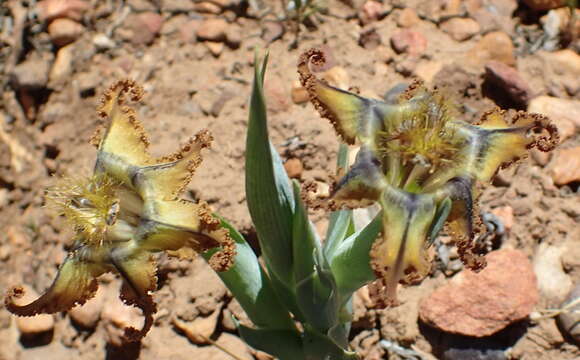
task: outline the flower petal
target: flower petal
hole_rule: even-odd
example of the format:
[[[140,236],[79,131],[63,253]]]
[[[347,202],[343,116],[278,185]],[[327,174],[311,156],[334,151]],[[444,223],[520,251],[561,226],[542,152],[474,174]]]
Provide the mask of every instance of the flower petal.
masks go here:
[[[396,291],[398,282],[407,284],[415,282],[426,276],[430,269],[430,264],[427,252],[427,237],[436,212],[436,206],[431,195],[414,194],[405,192],[389,186],[385,191],[381,200],[381,204],[383,211],[383,235],[374,242],[371,251],[371,265],[379,281],[381,289],[374,289],[380,303],[393,305],[397,303]]]
[[[174,200],[181,194],[191,179],[196,168],[198,167],[202,160],[200,153],[201,149],[209,147],[213,139],[208,130],[202,130],[177,152],[158,160],[158,164],[139,168],[133,177],[133,185],[143,198],[152,198],[166,200]]]
[[[104,130],[104,134],[97,133],[91,141],[99,149],[99,156],[97,160],[97,169],[105,157],[108,161],[109,171],[119,179],[129,183],[130,179],[126,179],[126,164],[142,166],[150,163],[151,159],[147,152],[149,141],[147,136],[133,109],[125,105],[125,95],[128,95],[133,102],[141,99],[144,90],[132,80],[123,80],[116,83],[106,91],[97,110],[100,117],[107,118],[109,122]],[[120,166],[118,169],[114,165]]]
[[[371,99],[364,98],[352,93],[333,87],[318,79],[310,72],[309,63],[323,64],[326,60],[323,51],[315,49],[311,49],[299,56],[298,71],[300,75],[300,81],[309,93],[311,101],[322,117],[328,118],[334,126],[337,133],[349,144],[354,144],[356,139],[370,139],[373,132],[380,129],[386,108],[390,107],[386,103]]]
[[[5,299],[6,308],[11,312],[20,316],[32,316],[43,313],[50,314],[68,310],[78,304],[81,305],[94,296],[98,287],[96,278],[108,270],[103,266],[85,260],[79,255],[83,252],[77,251],[72,251],[67,257],[59,269],[56,277],[50,288],[41,296],[36,300],[26,305],[16,305],[13,299],[23,296],[23,289],[20,287],[13,288],[7,295]]]
[[[369,204],[379,200],[381,194],[386,185],[382,173],[380,161],[368,147],[363,145],[358,152],[354,163],[348,172],[338,183],[333,191],[332,198],[339,205],[343,203],[350,205],[368,206]]]
[[[452,208],[448,218],[447,228],[454,239],[458,249],[458,253],[463,263],[472,270],[477,271],[483,269],[486,265],[485,258],[475,242],[475,238],[477,227],[473,224],[479,224],[475,209],[476,207],[473,198],[473,181],[466,177],[457,177],[452,179],[446,184],[444,188],[437,192],[437,197],[449,197],[452,201]]]

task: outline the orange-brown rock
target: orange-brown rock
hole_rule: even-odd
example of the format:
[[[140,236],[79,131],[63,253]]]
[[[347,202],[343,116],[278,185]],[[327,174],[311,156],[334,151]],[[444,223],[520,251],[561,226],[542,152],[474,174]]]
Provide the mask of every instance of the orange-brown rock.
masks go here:
[[[446,332],[476,337],[483,337],[491,335],[503,329],[511,323],[526,318],[533,309],[539,298],[535,275],[532,265],[525,254],[521,251],[513,249],[502,249],[486,255],[488,263],[487,267],[478,274],[466,269],[420,302],[419,316],[422,321]]]

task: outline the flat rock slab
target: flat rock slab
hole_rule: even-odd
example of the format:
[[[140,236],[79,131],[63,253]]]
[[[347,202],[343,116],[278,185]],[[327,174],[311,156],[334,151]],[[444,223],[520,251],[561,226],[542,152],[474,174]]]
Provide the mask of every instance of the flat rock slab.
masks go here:
[[[533,266],[524,253],[518,250],[510,249],[505,249],[492,252],[486,256],[488,263],[487,267],[478,274],[466,269],[449,281],[449,283],[437,289],[420,303],[419,317],[425,323],[446,332],[476,337],[483,337],[491,335],[503,329],[510,324],[527,317],[537,303],[539,296]]]

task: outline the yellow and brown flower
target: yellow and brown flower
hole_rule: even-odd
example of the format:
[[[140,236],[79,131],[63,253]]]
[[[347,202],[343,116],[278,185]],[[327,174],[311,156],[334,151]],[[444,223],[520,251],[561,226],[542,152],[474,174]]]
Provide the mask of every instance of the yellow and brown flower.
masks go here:
[[[217,272],[227,270],[232,264],[235,254],[235,243],[204,202],[196,203],[179,198],[201,161],[201,150],[210,146],[212,138],[208,130],[202,130],[177,152],[162,158],[152,158],[148,152],[148,138],[134,111],[125,102],[141,100],[143,90],[132,81],[126,80],[115,83],[104,95],[97,114],[108,123],[90,139],[98,151],[93,175],[87,178],[67,179],[47,192],[48,203],[67,219],[77,233],[71,250],[62,264],[52,285],[41,297],[27,305],[16,305],[12,298],[22,296],[22,287],[11,288],[5,300],[7,309],[17,315],[24,316],[65,311],[76,305],[81,305],[94,296],[98,286],[96,278],[106,272],[118,272],[123,280],[120,298],[127,304],[137,306],[143,310],[145,321],[142,329],[127,328],[126,333],[128,340],[136,341],[142,338],[151,327],[156,307],[149,293],[157,288],[157,267],[153,254],[162,251],[173,253],[189,248],[201,252],[214,248],[221,248],[208,261]]]
[[[489,183],[497,171],[527,156],[527,150],[536,147],[542,151],[551,151],[559,141],[557,129],[543,115],[518,112],[509,122],[506,111],[494,110],[485,114],[480,124],[476,125],[460,120],[449,100],[436,91],[430,91],[418,82],[413,83],[395,104],[367,98],[336,88],[317,78],[310,70],[311,63],[321,67],[325,61],[324,52],[311,48],[301,56],[298,63],[298,71],[302,85],[307,89],[312,103],[321,116],[330,120],[339,136],[348,144],[358,144],[360,149],[353,165],[334,187],[330,200],[334,206],[364,206],[377,201],[382,207],[383,226],[382,237],[375,241],[370,254],[372,268],[378,279],[371,287],[372,293],[379,302],[390,304],[396,303],[396,289],[399,282],[406,284],[418,281],[427,275],[430,269],[430,260],[427,251],[444,222],[456,241],[461,258],[467,267],[477,271],[486,264],[475,241],[477,218],[475,209],[480,184]]]

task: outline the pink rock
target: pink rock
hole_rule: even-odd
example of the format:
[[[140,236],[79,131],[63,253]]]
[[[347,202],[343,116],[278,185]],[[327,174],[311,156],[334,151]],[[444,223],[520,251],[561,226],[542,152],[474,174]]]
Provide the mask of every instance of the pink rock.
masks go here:
[[[458,18],[456,17],[444,22],[440,26],[441,30],[449,34],[454,40],[459,41],[463,41],[468,39],[479,33],[481,29],[479,24],[475,20],[468,18]]]
[[[423,322],[447,332],[476,337],[483,337],[491,335],[501,330],[513,322],[523,319],[528,316],[533,309],[539,298],[534,271],[531,263],[523,252],[513,249],[503,249],[491,253],[487,255],[488,266],[478,274],[466,269],[420,302],[419,317]]]
[[[186,43],[194,43],[197,39],[196,35],[198,28],[202,25],[202,21],[198,19],[194,19],[189,21],[180,27],[179,32],[181,40],[182,40]]]
[[[48,27],[48,32],[53,43],[59,46],[63,46],[73,42],[80,37],[83,31],[84,31],[84,27],[79,23],[73,20],[66,18],[59,18],[51,22]]]
[[[492,60],[485,65],[485,76],[487,80],[501,88],[508,94],[513,101],[519,104],[527,104],[531,97],[532,91],[528,84],[520,75],[516,69],[498,61]]]
[[[379,20],[383,13],[383,6],[380,2],[372,0],[368,0],[370,1],[366,1],[362,7],[359,17],[363,25]]]
[[[85,11],[89,9],[90,5],[87,1],[77,0],[44,0],[37,3],[40,20],[48,21],[54,19],[63,17],[79,21],[82,17]]]
[[[427,47],[427,40],[420,32],[408,29],[403,29],[395,32],[391,38],[391,45],[397,53],[407,53],[410,55],[419,55],[425,51]]]
[[[554,154],[553,159],[549,166],[549,172],[555,184],[559,185],[563,185],[580,180],[580,145],[575,147],[566,149],[560,149]]]
[[[516,62],[514,55],[514,47],[510,37],[506,33],[497,31],[489,33],[482,37],[474,47],[467,55],[467,60],[471,63],[477,66],[482,66],[491,60],[494,60],[502,62],[508,65],[514,66]]]
[[[137,45],[144,44],[151,44],[160,30],[163,24],[163,18],[160,14],[152,12],[144,12],[137,15],[131,16],[127,21],[132,32],[130,40],[132,43]]]
[[[225,41],[228,28],[228,24],[225,19],[217,18],[212,18],[206,20],[201,24],[197,30],[197,38],[201,40],[218,41]]]

